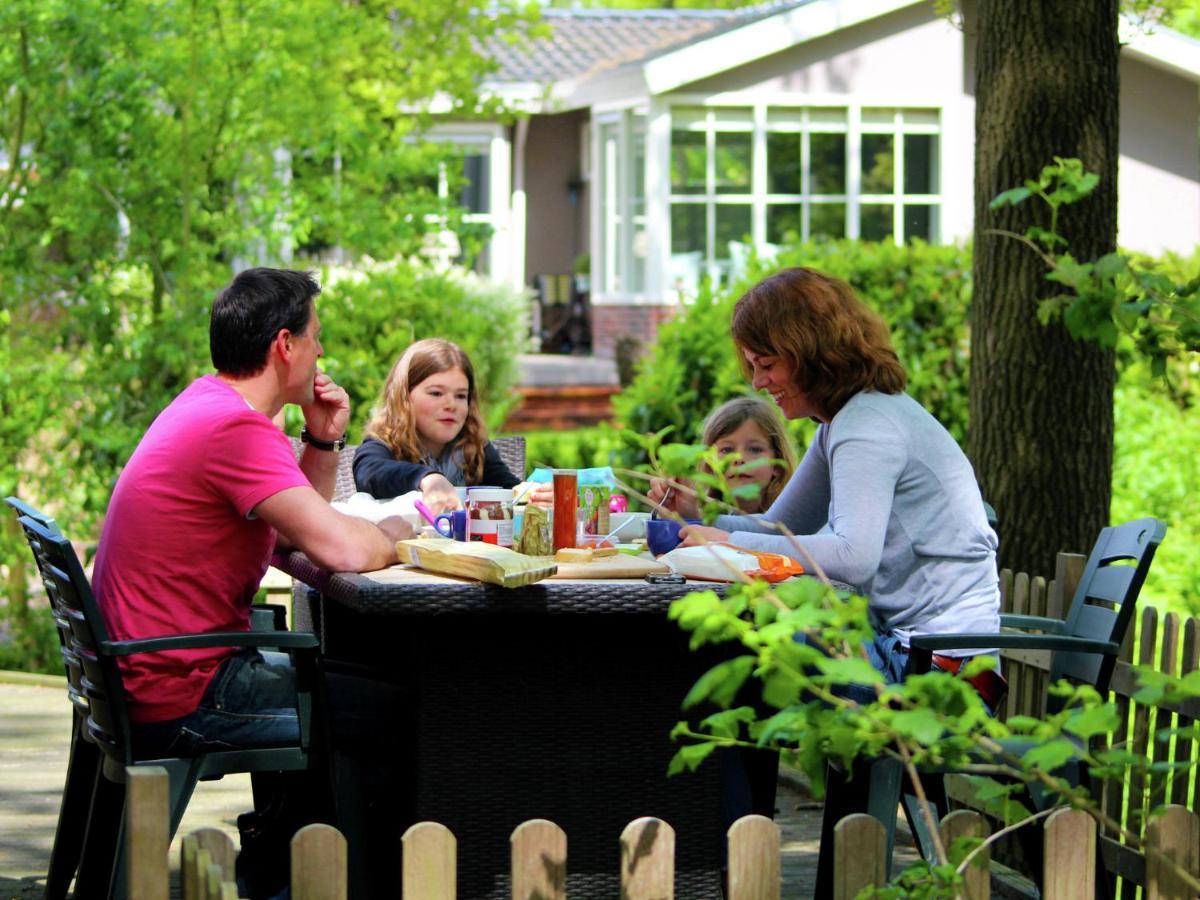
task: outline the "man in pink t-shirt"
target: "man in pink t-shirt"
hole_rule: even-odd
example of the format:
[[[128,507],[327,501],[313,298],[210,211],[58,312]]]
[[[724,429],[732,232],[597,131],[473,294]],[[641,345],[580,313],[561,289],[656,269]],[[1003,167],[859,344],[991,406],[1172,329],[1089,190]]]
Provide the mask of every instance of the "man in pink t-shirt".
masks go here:
[[[192,632],[250,630],[250,603],[277,544],[299,548],[319,565],[335,571],[368,571],[395,563],[395,541],[413,536],[410,525],[397,518],[374,524],[339,513],[328,504],[336,477],[337,457],[350,416],[347,393],[316,368],[323,351],[314,300],[320,289],[307,273],[256,268],[239,274],[214,300],[210,324],[210,349],[216,372],[193,381],[154,421],[122,472],[112,496],[101,537],[93,578],[98,602],[112,637],[119,640]],[[295,743],[299,736],[294,673],[286,656],[232,648],[214,648],[133,655],[120,660],[137,756],[187,755],[211,748],[268,746]],[[298,404],[304,413],[306,447],[298,464],[287,438],[271,421],[287,402]]]

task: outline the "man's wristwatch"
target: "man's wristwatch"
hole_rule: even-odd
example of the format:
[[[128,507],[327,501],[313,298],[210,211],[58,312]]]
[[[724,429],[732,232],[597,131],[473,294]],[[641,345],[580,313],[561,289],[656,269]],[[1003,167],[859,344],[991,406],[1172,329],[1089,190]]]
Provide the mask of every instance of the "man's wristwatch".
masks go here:
[[[342,436],[332,441],[323,440],[315,437],[308,431],[307,427],[303,427],[300,436],[301,441],[323,451],[341,451],[346,445],[345,435]]]

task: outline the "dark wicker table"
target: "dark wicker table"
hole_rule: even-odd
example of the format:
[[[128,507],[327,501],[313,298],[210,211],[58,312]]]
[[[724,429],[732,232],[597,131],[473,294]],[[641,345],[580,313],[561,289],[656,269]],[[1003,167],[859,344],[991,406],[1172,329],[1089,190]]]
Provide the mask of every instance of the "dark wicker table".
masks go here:
[[[545,581],[520,589],[506,589],[400,567],[369,574],[332,574],[319,569],[300,553],[275,559],[276,566],[309,586],[314,627],[321,637],[342,827],[351,841],[352,886],[357,897],[399,896],[399,835],[414,821],[433,820],[449,826],[457,837],[460,898],[508,897],[509,836],[518,823],[533,818],[551,819],[566,831],[568,890],[578,900],[619,896],[619,835],[629,820],[656,815],[676,829],[677,897],[719,897],[725,826],[748,810],[729,800],[729,778],[740,778],[740,767],[709,761],[695,773],[667,778],[667,764],[675,750],[668,731],[683,716],[679,704],[697,677],[722,658],[717,652],[691,653],[686,635],[665,617],[670,601],[708,585],[649,585],[641,581]]]

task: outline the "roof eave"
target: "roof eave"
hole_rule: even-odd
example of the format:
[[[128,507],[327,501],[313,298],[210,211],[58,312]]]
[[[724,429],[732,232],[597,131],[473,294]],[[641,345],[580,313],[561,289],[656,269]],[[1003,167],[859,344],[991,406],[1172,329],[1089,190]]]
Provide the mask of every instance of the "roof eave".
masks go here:
[[[1200,42],[1163,26],[1157,26],[1150,32],[1125,15],[1120,23],[1120,36],[1124,43],[1123,53],[1140,61],[1196,82],[1200,82]]]
[[[797,45],[928,0],[855,0],[851,4],[841,0],[813,0],[808,3],[695,42],[650,60],[643,65],[648,92],[653,95],[669,92],[688,84],[746,64]]]

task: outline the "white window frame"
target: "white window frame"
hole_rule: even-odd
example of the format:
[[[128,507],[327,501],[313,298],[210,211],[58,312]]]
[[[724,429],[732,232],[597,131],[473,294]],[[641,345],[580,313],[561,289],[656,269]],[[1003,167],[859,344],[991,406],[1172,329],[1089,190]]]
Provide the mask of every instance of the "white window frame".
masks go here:
[[[653,145],[648,137],[651,127],[646,104],[637,104],[594,108],[588,129],[590,139],[591,235],[591,303],[596,304],[644,304],[650,298],[656,248],[650,226],[651,184],[648,175],[651,168],[649,157]],[[633,213],[635,174],[631,163],[636,155],[635,140],[643,143],[643,178],[642,209],[640,213]],[[629,289],[628,282],[633,269],[634,255],[638,248],[645,254],[641,288]],[[615,254],[611,243],[617,227],[627,222]],[[609,175],[610,157],[616,154],[617,184],[612,184]],[[616,130],[616,144],[608,144],[606,137],[614,125]],[[617,209],[616,215],[610,218],[607,211]]]
[[[493,230],[487,246],[485,275],[494,281],[503,282],[510,278],[512,261],[524,255],[523,239],[518,249],[515,244],[522,236],[517,236],[512,227],[511,190],[511,144],[505,127],[497,123],[468,122],[434,124],[423,136],[426,141],[452,144],[459,148],[482,149],[488,158],[488,213],[466,213],[463,218],[466,222],[488,224]],[[448,186],[444,168],[439,168],[438,179],[439,198],[448,199]]]
[[[934,211],[932,242],[941,242],[945,237],[944,221],[947,203],[943,190],[947,183],[945,146],[952,113],[943,106],[909,97],[879,97],[849,98],[843,95],[820,96],[786,93],[764,99],[760,93],[732,92],[719,95],[674,94],[658,100],[662,119],[654,138],[667,141],[660,154],[660,165],[667,166],[660,179],[663,202],[653,204],[656,214],[650,223],[651,231],[664,235],[659,251],[660,265],[671,256],[671,205],[703,202],[712,209],[707,216],[707,237],[703,255],[704,268],[710,276],[719,277],[728,266],[715,255],[715,204],[749,202],[751,209],[751,235],[757,248],[766,245],[768,205],[791,201],[803,205],[803,230],[807,234],[809,201],[816,199],[846,202],[846,238],[860,237],[861,207],[864,203],[888,203],[893,205],[893,240],[900,245],[904,239],[904,205],[930,205]],[[810,195],[808,158],[802,158],[802,194],[778,195],[767,192],[767,135],[776,130],[770,127],[770,111],[784,109],[809,110],[833,109],[846,110],[847,160],[846,195]],[[678,107],[701,108],[708,110],[739,108],[749,112],[753,123],[751,188],[748,194],[716,194],[714,190],[714,134],[731,129],[717,128],[711,112],[705,128],[708,172],[705,194],[672,194],[670,182],[670,143],[674,131],[671,111]],[[861,142],[863,133],[886,133],[895,136],[893,194],[861,195]],[[936,134],[935,192],[916,195],[902,193],[904,165],[904,134]],[[889,109],[894,113],[891,125],[862,124],[863,109]],[[652,286],[660,297],[679,298],[662,271]],[[937,123],[911,123],[903,115],[908,109],[937,114]],[[806,133],[838,131],[824,124]],[[648,148],[647,158],[655,149]]]

